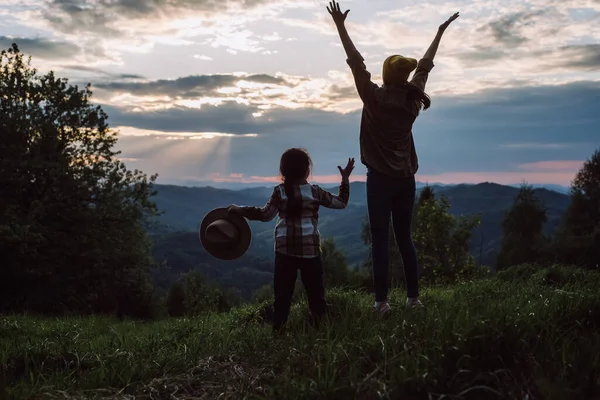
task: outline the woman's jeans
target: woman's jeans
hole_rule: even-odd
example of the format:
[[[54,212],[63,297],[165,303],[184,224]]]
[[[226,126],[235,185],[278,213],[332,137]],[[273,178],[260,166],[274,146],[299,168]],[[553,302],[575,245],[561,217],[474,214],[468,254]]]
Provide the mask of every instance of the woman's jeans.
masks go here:
[[[416,183],[414,175],[404,178],[393,178],[368,168],[366,181],[368,214],[370,225],[373,275],[376,301],[387,301],[389,282],[389,232],[390,214],[392,218],[394,235],[402,257],[405,273],[407,292],[408,297],[415,297],[419,296],[418,285],[418,263],[417,256],[411,233],[411,227],[416,191]]]

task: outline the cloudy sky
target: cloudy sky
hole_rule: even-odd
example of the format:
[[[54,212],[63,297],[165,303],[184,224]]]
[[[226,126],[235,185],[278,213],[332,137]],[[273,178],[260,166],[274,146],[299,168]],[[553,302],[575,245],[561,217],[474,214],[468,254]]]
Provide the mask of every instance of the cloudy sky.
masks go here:
[[[158,174],[160,183],[251,182],[274,182],[282,150],[298,146],[307,148],[315,161],[314,181],[337,182],[337,165],[359,155],[358,138],[361,105],[351,80],[344,53],[323,0],[0,0],[0,46],[6,48],[15,41],[24,52],[32,55],[34,66],[43,71],[52,69],[76,84],[92,82],[95,102],[101,104],[110,117],[111,126],[120,131],[119,149],[127,166]],[[420,160],[419,181],[450,183],[491,181],[508,184],[526,182],[568,185],[581,164],[600,146],[600,0],[470,0],[417,2],[405,0],[345,0],[340,7],[351,9],[347,24],[351,36],[364,57],[376,83],[381,83],[381,64],[387,55],[398,54],[421,58],[440,24],[457,10],[462,16],[448,28],[439,50],[427,89],[432,98],[432,108],[421,114],[413,129]],[[355,180],[364,180],[364,166],[355,169]]]

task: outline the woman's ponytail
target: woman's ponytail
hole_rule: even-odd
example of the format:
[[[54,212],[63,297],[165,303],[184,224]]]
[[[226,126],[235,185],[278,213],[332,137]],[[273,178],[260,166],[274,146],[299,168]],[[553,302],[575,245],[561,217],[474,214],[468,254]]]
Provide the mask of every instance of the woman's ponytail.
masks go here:
[[[407,83],[408,91],[408,99],[420,102],[420,109],[427,110],[431,105],[431,100],[429,96],[422,90],[411,82]]]

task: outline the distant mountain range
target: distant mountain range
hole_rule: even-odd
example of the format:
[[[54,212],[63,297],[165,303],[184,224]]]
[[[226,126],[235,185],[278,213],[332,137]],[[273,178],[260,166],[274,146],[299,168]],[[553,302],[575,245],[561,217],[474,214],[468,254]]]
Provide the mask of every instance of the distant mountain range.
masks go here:
[[[225,182],[203,181],[182,180],[180,181],[172,182],[168,184],[161,184],[161,186],[173,186],[196,187],[210,187],[222,189],[239,190],[265,187],[265,183],[261,182],[248,183],[244,182]],[[569,193],[569,187],[560,185],[550,184],[531,184],[535,188],[543,188],[565,194]],[[417,182],[417,188],[421,188],[427,185],[441,187],[448,187],[460,185],[476,185],[474,184],[457,184],[429,183]],[[324,187],[331,186],[333,184],[314,182]],[[507,186],[520,188],[521,184],[514,183]]]
[[[155,245],[154,255],[159,260],[168,262],[171,272],[160,275],[165,285],[181,272],[196,268],[220,282],[227,282],[226,286],[231,286],[233,282],[244,283],[246,294],[262,282],[268,283],[270,279],[270,265],[273,255],[273,231],[275,220],[268,223],[250,222],[253,233],[252,244],[247,254],[234,262],[221,262],[206,254],[199,242],[197,230],[204,215],[214,208],[227,206],[231,204],[263,206],[272,192],[272,187],[252,187],[235,190],[210,187],[188,187],[169,185],[156,185],[157,194],[153,199],[164,213],[156,222],[151,230]],[[482,225],[473,232],[471,251],[479,262],[486,265],[493,265],[502,237],[502,222],[505,211],[510,208],[518,191],[518,187],[487,183],[480,184],[444,185],[429,184],[438,196],[445,196],[451,205],[450,212],[454,215],[480,215]],[[339,248],[345,253],[349,263],[355,265],[364,261],[368,254],[368,249],[361,240],[361,230],[366,217],[366,188],[364,182],[352,182],[350,200],[346,210],[321,209],[319,228],[322,236],[335,238]],[[569,195],[540,187],[535,192],[547,207],[548,222],[545,227],[545,232],[551,232],[557,227],[570,202]],[[322,185],[332,192],[337,192],[337,185]],[[420,184],[418,191],[425,185]]]

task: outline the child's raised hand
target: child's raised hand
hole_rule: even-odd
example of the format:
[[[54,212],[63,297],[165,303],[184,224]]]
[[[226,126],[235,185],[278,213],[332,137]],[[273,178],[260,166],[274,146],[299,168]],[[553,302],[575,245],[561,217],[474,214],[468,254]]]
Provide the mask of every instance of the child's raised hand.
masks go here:
[[[342,178],[349,178],[354,168],[354,162],[355,164],[354,158],[349,158],[346,166],[343,170],[339,165],[338,168],[339,169],[341,176],[342,174]]]

